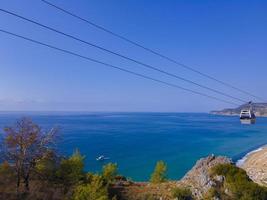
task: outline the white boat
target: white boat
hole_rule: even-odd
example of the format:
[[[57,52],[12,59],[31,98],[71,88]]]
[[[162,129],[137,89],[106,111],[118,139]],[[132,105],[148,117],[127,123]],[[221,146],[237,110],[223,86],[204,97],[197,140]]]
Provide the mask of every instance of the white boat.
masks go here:
[[[95,159],[98,161],[104,160],[104,156],[102,155],[98,157]]]
[[[241,110],[240,114],[240,118],[241,124],[255,124],[256,121],[256,117],[253,111],[251,110],[253,109],[244,109],[242,110]]]
[[[103,156],[105,155],[101,155],[95,159],[98,161],[108,160],[110,158]]]

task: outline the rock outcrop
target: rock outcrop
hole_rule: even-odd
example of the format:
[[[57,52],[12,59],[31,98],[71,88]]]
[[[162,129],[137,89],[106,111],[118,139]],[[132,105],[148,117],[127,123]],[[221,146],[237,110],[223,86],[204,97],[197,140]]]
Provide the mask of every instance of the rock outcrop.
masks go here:
[[[192,169],[182,178],[181,183],[186,186],[190,187],[193,194],[197,199],[201,199],[206,192],[212,187],[216,185],[209,173],[211,168],[219,164],[225,164],[232,163],[231,159],[228,158],[223,156],[216,156],[212,155],[205,158],[200,159]],[[221,179],[223,179],[223,177],[217,177],[217,181]]]

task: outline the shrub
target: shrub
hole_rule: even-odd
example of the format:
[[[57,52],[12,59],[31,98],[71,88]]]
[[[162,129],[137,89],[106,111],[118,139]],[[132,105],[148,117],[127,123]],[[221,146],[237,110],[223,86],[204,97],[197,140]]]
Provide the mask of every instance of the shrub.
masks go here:
[[[0,164],[0,175],[3,175],[8,174],[13,172],[13,171],[10,166],[8,162],[6,161],[4,161],[4,162]]]
[[[35,167],[35,171],[36,171],[39,178],[44,180],[55,181],[56,177],[56,173],[58,168],[58,159],[57,159],[55,154],[51,152],[44,157],[38,161],[37,162]]]
[[[230,164],[222,164],[215,166],[212,170],[212,175],[220,175],[225,177],[225,182],[222,186],[221,184],[222,190],[220,187],[217,191],[219,194],[219,196],[224,196],[226,195],[231,196],[231,199],[236,199],[245,200],[249,199],[258,200],[262,200],[267,199],[267,188],[259,185],[250,180],[245,171],[242,169]],[[230,191],[226,194],[224,193],[225,189],[229,190]]]
[[[227,196],[225,197],[224,197],[220,194],[224,192],[221,192],[217,191],[217,188],[212,188],[214,187],[210,188],[206,194],[204,196],[204,200],[209,200],[220,199],[227,200]]]
[[[154,197],[153,194],[142,194],[139,198],[139,195],[137,199],[140,200],[138,199],[143,200],[158,200],[158,198]]]
[[[117,176],[118,172],[117,171],[117,164],[109,163],[107,165],[103,166],[102,173],[102,175],[103,177],[106,182],[106,183],[110,183],[114,181],[116,176]]]
[[[108,193],[107,188],[104,183],[102,176],[96,175],[92,175],[94,176],[90,177],[91,179],[90,183],[76,186],[76,187],[73,194],[73,200],[108,200]]]
[[[77,149],[73,154],[72,156],[67,159],[63,159],[60,164],[59,168],[57,172],[57,177],[59,178],[60,182],[64,184],[66,186],[77,184],[84,176],[83,167],[84,169],[84,155],[83,157]]]
[[[0,164],[0,184],[9,184],[14,181],[15,181],[15,176],[16,178],[14,170],[12,169],[8,162],[4,161],[4,162]]]
[[[162,161],[158,161],[155,168],[153,173],[152,173],[150,181],[153,183],[160,183],[165,182],[167,178],[166,173],[167,169],[167,165]]]
[[[176,188],[172,190],[172,197],[177,199],[178,200],[192,200],[193,198],[192,199],[192,194],[190,190],[191,189],[183,188]]]

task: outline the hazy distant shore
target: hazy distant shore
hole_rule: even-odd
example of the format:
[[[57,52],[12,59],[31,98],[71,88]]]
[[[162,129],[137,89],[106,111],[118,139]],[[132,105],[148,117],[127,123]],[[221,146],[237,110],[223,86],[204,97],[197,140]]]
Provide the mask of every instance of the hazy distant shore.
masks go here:
[[[250,109],[252,108],[254,112],[257,117],[267,117],[267,103],[253,103],[251,104],[244,104],[236,108],[229,108],[217,111],[211,111],[210,114],[213,114],[227,116],[238,116],[240,114],[241,110],[246,109]]]
[[[238,116],[238,118],[240,114],[238,113],[230,113],[218,111],[212,111],[209,113],[213,115],[226,116]],[[256,112],[256,117],[267,117],[267,114],[262,115],[258,115]]]

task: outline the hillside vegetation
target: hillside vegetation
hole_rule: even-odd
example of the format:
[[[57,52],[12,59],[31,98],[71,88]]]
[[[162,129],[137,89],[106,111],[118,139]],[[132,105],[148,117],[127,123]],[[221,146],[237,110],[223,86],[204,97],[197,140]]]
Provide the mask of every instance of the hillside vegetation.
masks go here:
[[[228,158],[220,156],[209,156],[198,161],[194,167],[188,172],[182,180],[172,181],[168,180],[167,173],[167,164],[163,161],[158,161],[155,165],[155,169],[151,174],[151,178],[150,182],[135,182],[130,180],[119,174],[118,165],[114,163],[109,163],[103,166],[102,172],[94,173],[85,171],[84,166],[85,156],[81,155],[79,151],[75,150],[72,155],[68,157],[60,156],[54,147],[56,141],[55,136],[57,132],[55,128],[45,133],[39,126],[28,119],[22,119],[13,126],[5,128],[2,143],[2,147],[3,161],[0,166],[0,199],[9,200],[119,200],[201,200],[211,200],[215,199],[228,200],[263,200],[267,199],[267,189],[251,181],[247,176],[245,171],[233,165]]]

